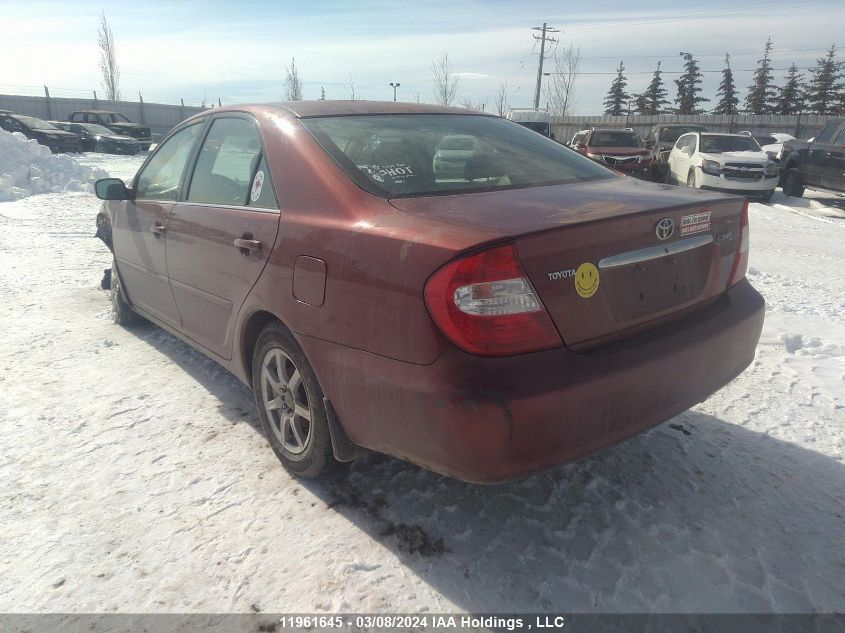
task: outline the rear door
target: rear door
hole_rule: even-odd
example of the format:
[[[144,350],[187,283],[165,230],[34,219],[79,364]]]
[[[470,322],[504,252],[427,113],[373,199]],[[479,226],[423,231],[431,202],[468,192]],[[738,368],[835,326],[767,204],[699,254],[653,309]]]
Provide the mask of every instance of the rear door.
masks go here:
[[[130,303],[167,324],[178,327],[181,321],[168,280],[166,262],[167,224],[172,205],[179,195],[189,159],[204,127],[204,122],[199,122],[182,129],[171,136],[162,144],[141,169],[135,179],[133,199],[111,205],[114,252],[119,274]]]
[[[235,319],[242,304],[264,267],[271,252],[279,225],[279,207],[256,121],[249,116],[232,113],[214,117],[196,157],[192,175],[181,200],[174,205],[168,222],[167,267],[171,286],[183,323],[183,332],[200,345],[224,358],[231,358],[231,345]]]

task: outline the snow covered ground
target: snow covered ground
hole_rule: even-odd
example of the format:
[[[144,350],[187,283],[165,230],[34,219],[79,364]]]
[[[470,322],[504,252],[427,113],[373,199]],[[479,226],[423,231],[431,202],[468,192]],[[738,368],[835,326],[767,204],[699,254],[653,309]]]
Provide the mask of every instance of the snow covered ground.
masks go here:
[[[98,202],[89,192],[43,193],[0,206],[0,611],[103,612],[349,611],[800,612],[845,610],[845,206],[843,199],[812,194],[800,201],[777,194],[773,205],[751,205],[751,281],[767,298],[767,319],[756,360],[744,374],[706,402],[650,432],[581,461],[517,483],[486,488],[454,481],[387,457],[371,456],[326,480],[305,483],[286,474],[261,436],[250,393],[235,378],[173,337],[150,325],[125,330],[109,321],[108,295],[98,287],[110,254],[93,235]],[[143,159],[86,155],[81,162],[128,178]]]

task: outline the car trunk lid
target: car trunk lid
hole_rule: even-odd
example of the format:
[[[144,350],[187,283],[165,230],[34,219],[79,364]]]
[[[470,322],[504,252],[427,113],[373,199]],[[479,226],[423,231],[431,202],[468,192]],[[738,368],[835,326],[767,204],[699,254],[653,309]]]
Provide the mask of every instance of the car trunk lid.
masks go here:
[[[652,184],[625,178],[607,181],[453,196],[395,199],[390,202],[399,209],[436,218],[515,240],[519,260],[567,346],[576,350],[587,349],[660,323],[720,295],[726,288],[738,245],[742,200],[715,194]]]

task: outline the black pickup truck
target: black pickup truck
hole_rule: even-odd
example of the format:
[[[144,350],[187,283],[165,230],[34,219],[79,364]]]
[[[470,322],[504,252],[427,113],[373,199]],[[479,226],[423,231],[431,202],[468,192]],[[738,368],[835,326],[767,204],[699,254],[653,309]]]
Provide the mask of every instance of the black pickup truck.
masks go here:
[[[120,135],[132,137],[138,141],[141,151],[147,151],[152,141],[150,128],[144,125],[130,122],[124,115],[112,111],[94,110],[87,110],[83,111],[74,111],[68,120],[73,123],[88,123],[99,124]]]
[[[827,190],[839,193],[845,193],[845,118],[830,119],[815,138],[810,141],[791,140],[784,143],[780,159],[781,169],[780,183],[785,194],[791,196],[802,197],[805,187]]]

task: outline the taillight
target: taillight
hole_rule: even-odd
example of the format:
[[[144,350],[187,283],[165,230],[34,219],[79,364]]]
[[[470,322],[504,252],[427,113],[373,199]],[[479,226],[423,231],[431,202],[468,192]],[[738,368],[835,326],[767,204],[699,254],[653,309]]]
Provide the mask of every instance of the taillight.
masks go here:
[[[749,203],[746,198],[742,209],[738,240],[738,247],[728,283],[728,289],[744,278],[747,271],[749,255],[749,247],[750,243],[748,211]]]
[[[426,304],[433,319],[442,332],[456,345],[469,353],[487,356],[498,356],[525,353],[560,346],[562,342],[551,319],[517,260],[514,246],[509,244],[457,259],[447,264],[432,275],[425,287]]]

